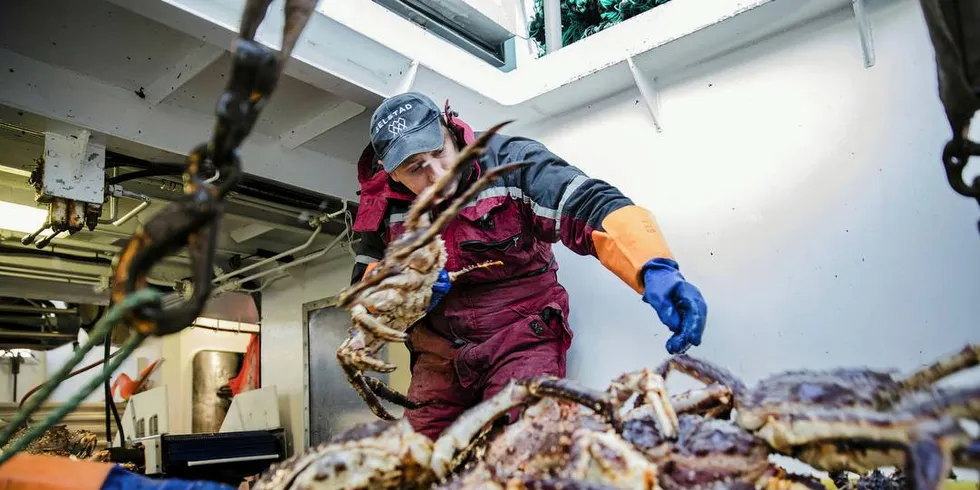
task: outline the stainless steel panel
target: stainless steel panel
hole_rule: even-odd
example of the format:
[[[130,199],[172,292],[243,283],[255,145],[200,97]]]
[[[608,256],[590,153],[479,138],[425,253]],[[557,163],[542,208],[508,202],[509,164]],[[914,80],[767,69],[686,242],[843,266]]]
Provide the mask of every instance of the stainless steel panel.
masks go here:
[[[311,447],[326,441],[332,436],[348,429],[360,423],[379,420],[371,411],[349,383],[336,358],[336,349],[347,338],[350,325],[350,319],[346,311],[330,306],[308,309],[307,326],[307,342],[309,393],[309,443]],[[385,405],[395,416],[401,416],[402,408],[389,404]],[[380,373],[369,373],[373,376],[388,382],[388,376]],[[381,359],[387,359],[388,353],[386,347],[379,355]]]
[[[192,433],[213,432],[218,432],[232,400],[217,396],[219,388],[227,384],[229,380],[238,374],[242,357],[240,353],[220,351],[207,350],[198,352],[194,357],[192,364],[192,381],[193,385],[192,400]]]

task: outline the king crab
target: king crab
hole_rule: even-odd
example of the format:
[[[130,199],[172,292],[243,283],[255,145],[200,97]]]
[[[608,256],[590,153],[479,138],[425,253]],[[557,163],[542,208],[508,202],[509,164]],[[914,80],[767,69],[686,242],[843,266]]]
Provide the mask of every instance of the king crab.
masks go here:
[[[765,443],[731,422],[712,418],[715,409],[706,394],[714,394],[711,390],[685,393],[668,397],[662,377],[646,370],[625,374],[614,380],[604,394],[605,402],[559,398],[544,398],[527,408],[517,422],[507,427],[480,449],[476,462],[439,489],[504,488],[510,482],[527,480],[544,481],[570,480],[584,484],[657,490],[754,490],[759,489],[824,490],[815,479],[790,474],[768,461],[769,450]],[[635,396],[635,407],[626,411],[627,402]]]
[[[545,397],[559,397],[586,403],[598,413],[607,413],[611,408],[603,394],[580,388],[564,380],[548,376],[513,381],[497,394],[465,412],[435,441],[415,432],[406,420],[382,420],[358,426],[336,436],[329,441],[294,456],[269,468],[252,489],[257,490],[325,489],[330,488],[361,489],[427,488],[436,483],[446,483],[475,449],[474,442],[496,421],[515,408],[531,404]],[[529,478],[510,482],[518,488],[561,488],[568,479]],[[583,486],[579,488],[603,488],[599,486]]]
[[[85,429],[71,430],[65,425],[61,424],[50,427],[24,449],[23,453],[66,457],[76,459],[88,459],[93,455],[98,442],[97,435]],[[25,426],[18,430],[10,440],[15,441],[27,433],[31,427]]]
[[[903,378],[896,378],[890,373],[861,368],[840,368],[827,370],[789,371],[767,377],[751,389],[726,369],[685,354],[674,356],[658,368],[657,372],[665,378],[671,370],[679,370],[707,384],[714,394],[703,399],[701,406],[709,406],[712,396],[721,395],[726,399],[720,404],[735,409],[738,426],[764,441],[773,451],[796,458],[817,469],[835,473],[847,471],[863,474],[884,466],[904,467],[916,490],[936,490],[942,478],[949,473],[953,464],[978,468],[977,445],[959,424],[960,419],[976,419],[980,414],[980,388],[939,389],[932,385],[946,377],[980,363],[980,347],[971,345],[956,354],[936,362]]]
[[[395,419],[381,404],[381,398],[406,408],[416,408],[428,402],[411,400],[374,378],[365,376],[364,371],[387,373],[394,371],[397,367],[375,357],[385,343],[406,341],[406,331],[426,314],[432,295],[432,288],[446,264],[447,256],[444,242],[440,235],[443,229],[471,199],[500,175],[529,166],[529,161],[494,168],[485,173],[433,220],[429,214],[450,195],[446,193],[467,168],[465,164],[484,155],[487,140],[506,123],[489,130],[463,149],[457,159],[442,177],[415,199],[404,222],[405,231],[387,247],[384,258],[359,282],[341,292],[338,298],[338,306],[347,309],[352,319],[349,338],[337,349],[337,358],[351,384],[377,417],[387,420]],[[498,260],[474,265],[448,274],[451,282],[461,275],[476,269],[502,265]]]

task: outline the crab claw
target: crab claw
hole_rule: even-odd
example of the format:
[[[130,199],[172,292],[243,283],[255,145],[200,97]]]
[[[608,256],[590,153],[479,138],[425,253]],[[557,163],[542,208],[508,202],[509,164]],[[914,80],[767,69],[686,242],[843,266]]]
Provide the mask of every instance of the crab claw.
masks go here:
[[[664,379],[659,375],[648,370],[644,369],[636,372],[623,374],[612,382],[608,390],[620,403],[626,401],[635,393],[638,397],[638,402],[644,402],[651,406],[657,427],[664,438],[675,439],[679,432],[679,422],[675,411],[668,396]]]

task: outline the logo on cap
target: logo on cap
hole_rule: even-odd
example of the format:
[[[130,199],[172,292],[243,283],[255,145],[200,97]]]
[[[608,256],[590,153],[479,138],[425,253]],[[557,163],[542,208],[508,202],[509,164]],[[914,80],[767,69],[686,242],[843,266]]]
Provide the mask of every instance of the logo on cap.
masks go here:
[[[407,123],[405,119],[400,117],[393,120],[388,124],[387,128],[390,133],[394,138],[396,136],[407,128]]]
[[[387,124],[392,123],[396,117],[407,112],[413,108],[412,103],[407,103],[395,108],[377,122],[375,126],[376,130],[379,130]],[[402,118],[398,118],[402,120],[402,125],[408,124]],[[393,125],[389,125],[389,129],[390,131]],[[398,131],[404,130],[406,128],[402,128]]]

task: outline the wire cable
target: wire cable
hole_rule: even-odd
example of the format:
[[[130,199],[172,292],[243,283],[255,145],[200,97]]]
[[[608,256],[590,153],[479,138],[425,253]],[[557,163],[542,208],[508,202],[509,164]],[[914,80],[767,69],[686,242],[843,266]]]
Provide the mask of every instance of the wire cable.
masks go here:
[[[105,414],[106,440],[106,447],[112,447],[111,426],[110,412],[115,421],[120,439],[120,447],[126,447],[125,434],[119,413],[114,401],[110,384],[112,372],[109,368],[108,362],[106,361],[103,375],[105,379],[104,384]],[[104,360],[107,361],[110,357],[110,351],[112,334],[114,326],[110,326],[106,334],[104,345]]]
[[[49,398],[57,386],[67,378],[71,371],[97,343],[104,339],[109,328],[124,319],[127,313],[136,308],[160,303],[163,294],[153,289],[143,289],[130,294],[121,302],[108,309],[103,317],[97,323],[86,342],[75,351],[73,355],[42,387],[13,417],[0,432],[0,447],[6,446],[12,436]],[[103,381],[102,376],[97,376],[79,393],[83,393],[81,398],[74,397],[69,402],[55,411],[37,427],[45,427],[40,431],[33,430],[18,441],[17,449],[12,448],[0,455],[0,464],[28,444],[49,426],[66,413],[75,407]],[[108,371],[113,372],[128,355],[126,351],[112,359],[112,368]]]
[[[26,447],[63,417],[72,411],[103,382],[104,374],[92,378],[86,385],[66,402],[55,410],[39,424],[33,427],[22,437],[17,440],[4,452],[0,456],[0,466]],[[134,330],[127,342],[120,349],[123,355],[113,358],[108,369],[110,373],[116,370],[137,347],[142,343],[146,336]],[[14,427],[13,422],[4,429]],[[6,435],[5,439],[10,438]],[[141,291],[133,294],[139,294]]]
[[[66,378],[66,380],[71,378],[77,375],[92,369],[104,363],[107,359],[100,359],[84,367],[70,373]],[[26,393],[21,399],[18,405],[18,410],[21,409],[28,398],[44,386],[43,384],[39,384]],[[110,358],[116,356],[120,351],[118,350],[109,356]]]

